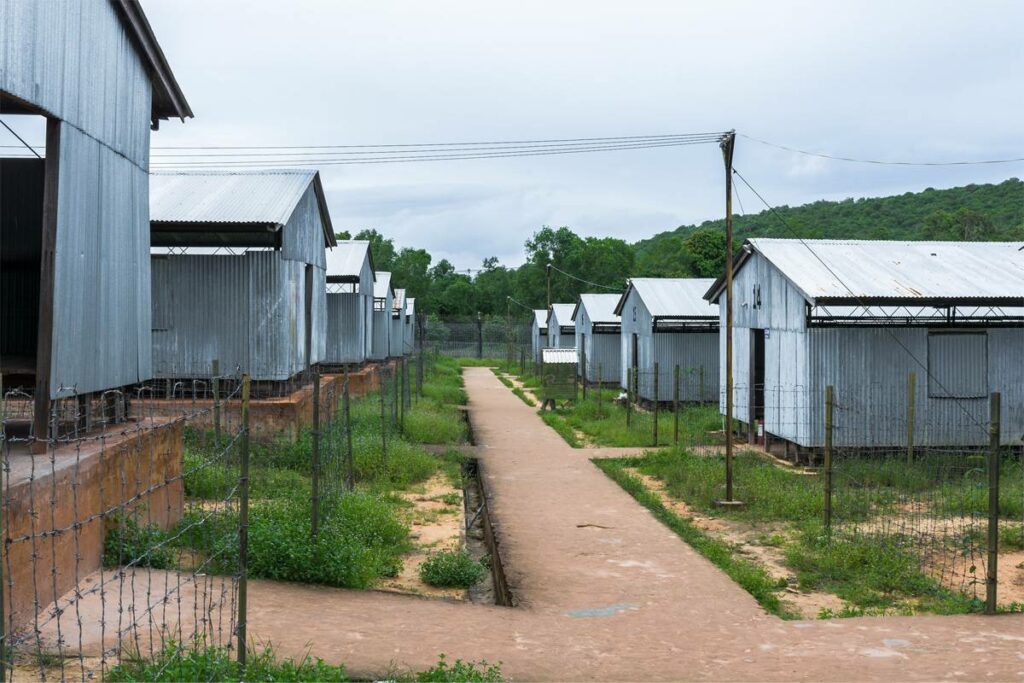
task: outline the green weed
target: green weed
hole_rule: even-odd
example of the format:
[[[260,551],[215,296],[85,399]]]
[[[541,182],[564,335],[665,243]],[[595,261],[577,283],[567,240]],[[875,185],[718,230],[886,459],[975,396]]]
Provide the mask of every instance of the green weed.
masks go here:
[[[440,587],[468,588],[484,578],[486,570],[482,564],[469,556],[464,550],[443,550],[429,556],[421,565],[419,570],[421,579],[429,585]]]

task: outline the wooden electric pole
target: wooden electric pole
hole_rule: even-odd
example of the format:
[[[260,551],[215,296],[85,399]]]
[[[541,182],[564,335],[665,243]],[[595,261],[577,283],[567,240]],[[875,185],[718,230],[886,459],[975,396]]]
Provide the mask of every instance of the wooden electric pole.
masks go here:
[[[547,308],[550,309],[551,305],[551,270],[552,266],[549,262],[546,267],[547,288]]]
[[[731,131],[725,135],[720,144],[723,155],[725,170],[725,181],[726,209],[725,220],[726,236],[725,259],[726,303],[726,356],[725,360],[726,370],[726,424],[725,428],[726,448],[726,488],[724,504],[730,506],[740,504],[734,500],[733,477],[734,444],[733,431],[734,394],[733,379],[733,239],[732,194],[733,159],[735,140],[735,132]]]

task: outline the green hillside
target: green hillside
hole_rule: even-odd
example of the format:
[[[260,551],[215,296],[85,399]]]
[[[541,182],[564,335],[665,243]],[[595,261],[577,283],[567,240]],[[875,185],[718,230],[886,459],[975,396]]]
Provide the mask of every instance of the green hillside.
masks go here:
[[[737,243],[748,237],[776,237],[941,240],[970,240],[975,241],[1024,239],[1024,183],[1015,177],[998,184],[971,185],[943,190],[927,189],[920,192],[887,197],[816,202],[796,207],[779,206],[775,215],[768,211],[736,216],[734,224]],[[695,225],[684,225],[635,244],[637,270],[645,274],[662,276],[687,275],[714,276],[721,272],[722,260],[710,258],[722,242],[724,218]]]

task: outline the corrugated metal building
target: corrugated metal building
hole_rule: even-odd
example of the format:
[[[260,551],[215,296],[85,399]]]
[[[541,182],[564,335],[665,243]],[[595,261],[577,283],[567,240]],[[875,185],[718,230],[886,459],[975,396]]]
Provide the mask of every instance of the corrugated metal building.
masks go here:
[[[385,271],[375,272],[374,286],[373,319],[372,339],[370,359],[380,361],[386,360],[390,355],[391,336],[392,326],[391,317],[394,299],[394,291],[391,285],[391,273]]]
[[[392,357],[399,357],[405,354],[404,342],[405,330],[405,308],[406,304],[405,289],[398,288],[394,290],[394,297],[392,305],[391,318],[391,334],[389,344],[389,355]]]
[[[151,180],[153,355],[155,376],[165,378],[208,377],[215,358],[224,372],[239,368],[256,380],[287,380],[325,359],[327,327],[325,248],[336,244],[319,174],[308,170],[275,170],[244,172],[153,173]]]
[[[374,281],[374,270],[368,240],[345,240],[330,249],[326,253],[327,311],[327,335],[324,362],[330,364],[359,364],[367,361],[372,349]]]
[[[621,319],[615,312],[620,295],[614,294],[598,294],[586,293],[580,295],[572,316],[575,325],[576,350],[580,360],[581,368],[580,373],[588,383],[598,382],[618,385],[621,375]]]
[[[417,327],[415,303],[416,299],[411,297],[406,299],[406,305],[405,326],[403,335],[404,343],[404,350],[406,355],[412,354],[416,351],[417,341]]]
[[[548,308],[546,322],[547,323],[549,348],[576,348],[575,335],[575,326],[572,320],[573,312],[575,308],[574,304],[555,303]]]
[[[658,401],[673,400],[675,365],[680,367],[680,400],[692,402],[713,401],[718,395],[719,354],[718,329],[718,309],[703,299],[704,294],[714,281],[710,279],[650,278],[635,278],[630,280],[615,309],[615,313],[621,317],[621,387],[627,387],[629,369],[638,368],[638,394],[641,399],[654,400],[654,366],[658,364]]]
[[[532,356],[535,363],[541,362],[541,350],[548,347],[547,311],[544,309],[533,309],[533,321],[531,327],[531,344]]]
[[[3,220],[0,304],[0,355],[6,385],[11,386],[15,377],[36,386],[37,435],[44,437],[49,399],[129,385],[151,377],[149,225],[148,180],[150,132],[161,120],[193,116],[138,3],[126,0],[77,2],[37,2],[33,0],[6,0],[0,4],[0,113],[44,115],[47,127],[45,161],[32,160],[30,164],[2,161],[4,178],[0,214],[9,216],[8,201],[19,201],[20,221]]]
[[[988,393],[1002,391],[1002,438],[1006,444],[1020,444],[1024,431],[1024,275],[1024,243],[976,243],[755,239],[747,241],[735,262],[734,299],[734,415],[747,423],[757,419],[769,435],[807,448],[823,446],[825,386],[835,387],[834,443],[849,446],[902,446],[908,441],[909,373],[915,373],[915,410],[914,439],[916,446],[987,444]],[[724,329],[724,282],[718,281],[707,293],[708,300],[722,300],[722,325]],[[723,372],[725,335],[721,337]],[[719,404],[725,413],[724,389]]]

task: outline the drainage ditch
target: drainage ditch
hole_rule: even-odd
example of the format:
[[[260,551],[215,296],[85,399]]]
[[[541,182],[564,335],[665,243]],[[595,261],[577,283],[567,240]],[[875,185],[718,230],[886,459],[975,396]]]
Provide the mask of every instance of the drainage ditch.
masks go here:
[[[481,464],[475,457],[463,463],[462,468],[466,526],[465,534],[467,552],[488,567],[489,571],[483,580],[469,589],[469,597],[472,602],[511,607],[515,605],[515,600],[508,586],[504,572],[498,543],[488,509],[486,492],[481,474]]]

